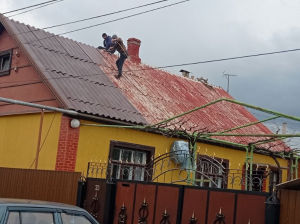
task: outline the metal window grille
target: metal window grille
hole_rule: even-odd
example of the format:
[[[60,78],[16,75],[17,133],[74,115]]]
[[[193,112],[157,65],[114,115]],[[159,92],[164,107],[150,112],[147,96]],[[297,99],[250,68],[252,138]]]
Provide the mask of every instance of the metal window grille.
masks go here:
[[[127,149],[119,147],[115,147],[112,153],[112,157],[110,161],[111,172],[111,176],[113,179],[132,180],[140,181],[144,181],[145,177],[145,175],[147,152],[135,150]]]
[[[202,187],[219,188],[226,188],[227,186],[227,179],[228,163],[221,159],[217,158],[213,158],[205,156],[199,156],[197,160],[196,182],[197,185]]]

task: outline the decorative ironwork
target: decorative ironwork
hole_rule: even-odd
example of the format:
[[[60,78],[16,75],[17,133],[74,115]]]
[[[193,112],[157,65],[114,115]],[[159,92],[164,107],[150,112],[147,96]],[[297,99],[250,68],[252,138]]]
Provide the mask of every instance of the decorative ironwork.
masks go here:
[[[213,224],[226,224],[225,221],[225,217],[222,213],[221,207],[219,213],[217,213],[215,221],[214,220]]]
[[[197,217],[196,219],[195,214],[193,211],[192,218],[191,216],[189,224],[196,224],[197,222]]]
[[[126,210],[127,210],[123,202],[123,206],[122,204],[121,209],[118,215],[118,224],[126,224],[127,222],[127,215]]]
[[[151,160],[147,165],[142,168],[140,166],[124,163],[118,164],[118,169],[122,175],[120,175],[120,180],[132,180],[130,173],[137,173],[142,171],[143,181],[145,182],[178,183],[185,183],[196,186],[203,186],[215,188],[242,189],[252,191],[263,191],[267,180],[272,171],[268,165],[262,164],[254,164],[245,168],[244,164],[239,164],[238,169],[230,169],[225,160],[215,158],[214,156],[203,155],[199,155],[194,164],[190,162],[188,166],[183,167],[179,164],[174,163],[172,159],[177,155],[184,156],[184,159],[188,161],[194,161],[193,157],[185,152],[177,151],[175,152],[168,152],[151,159]],[[106,178],[108,183],[114,182],[113,175],[113,166],[116,164],[106,163],[89,162],[87,177]]]
[[[96,218],[98,217],[99,205],[99,201],[98,194],[100,190],[100,186],[99,185],[95,185],[95,194],[93,198],[92,197],[92,201],[90,207],[90,212],[92,216]]]
[[[169,217],[169,213],[168,215],[166,208],[162,215],[162,220],[161,218],[160,224],[170,224]]]
[[[148,202],[147,204],[146,200],[145,198],[140,208],[138,213],[139,215],[138,224],[147,224],[147,220],[149,213],[148,206]]]

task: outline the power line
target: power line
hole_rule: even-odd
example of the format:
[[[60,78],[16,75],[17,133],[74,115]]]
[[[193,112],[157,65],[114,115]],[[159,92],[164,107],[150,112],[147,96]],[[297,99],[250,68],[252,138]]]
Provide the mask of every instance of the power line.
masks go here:
[[[57,0],[59,1],[48,3],[49,4],[42,5],[38,7],[31,9],[21,12],[8,16],[8,18],[9,18],[23,14],[36,10],[40,8],[46,7],[50,5],[55,4],[59,2],[63,1],[65,0]],[[28,32],[27,30],[26,32]]]
[[[142,5],[134,7],[121,10],[104,14],[87,18],[73,21],[65,23],[63,23],[55,25],[42,28],[40,28],[44,30],[53,28],[77,23],[94,19],[116,14],[132,10],[145,7],[152,5],[157,4],[168,1],[170,0],[161,0],[159,1],[158,1]]]
[[[50,38],[57,36],[71,33],[76,32],[87,29],[110,23],[118,21],[129,18],[140,15],[155,11],[173,6],[190,1],[192,0],[185,0],[183,1],[182,1],[174,3],[160,7],[149,10],[143,11],[144,12],[137,13],[127,16],[115,19],[105,22],[92,25],[83,27],[78,29],[76,29],[61,33],[57,34],[55,34],[42,38],[38,39],[28,42],[27,42],[23,44],[28,44],[33,43],[37,41],[38,41]]]
[[[124,12],[129,11],[140,8],[146,7],[152,5],[157,4],[168,1],[170,0],[161,0],[159,1],[158,1],[142,5],[130,8],[125,9],[112,12],[100,15],[87,18],[73,21],[59,24],[54,25],[46,27],[40,28],[38,28],[34,30],[32,30],[21,32],[15,34],[13,35],[17,35],[32,32],[40,30],[45,30],[50,29],[67,25],[69,25],[77,23],[94,19],[104,17],[111,15],[112,15]],[[64,0],[59,0],[62,1]],[[49,3],[52,4],[54,3]],[[32,10],[34,10],[33,8]],[[9,15],[8,17],[10,17]]]
[[[38,6],[46,4],[57,1],[61,1],[59,0],[51,0],[49,1],[43,2],[36,4],[32,5],[17,9],[9,11],[2,13],[3,15],[8,14],[14,12],[20,11],[26,9]]]
[[[296,49],[292,49],[277,51],[269,52],[254,54],[245,55],[241,56],[224,58],[218,59],[209,60],[194,62],[178,64],[162,66],[145,68],[141,69],[131,70],[124,70],[123,73],[136,72],[140,71],[153,70],[162,69],[166,68],[183,66],[192,65],[202,64],[218,62],[224,61],[235,60],[239,59],[256,57],[263,56],[286,53],[300,51],[300,48],[294,48]],[[80,76],[78,75],[70,75],[66,77],[59,77],[49,78],[45,80],[51,80],[69,78],[87,77],[90,76],[100,75],[102,74],[98,74],[94,73],[96,74],[89,74]],[[7,83],[21,83],[19,82],[4,82]],[[107,67],[111,69],[111,67],[109,66],[104,66]],[[29,80],[25,80],[29,82],[30,80]],[[111,74],[109,73],[104,73],[107,74]],[[35,80],[31,80],[32,81],[37,81]]]
[[[278,54],[291,52],[300,51],[300,48],[294,48],[296,49],[291,49],[279,51],[268,52],[264,53],[253,54],[240,56],[234,57],[224,58],[209,60],[195,62],[179,64],[171,65],[156,67],[156,69],[168,68],[182,66],[192,65],[201,64],[216,62],[231,60],[241,59],[246,58],[256,57],[268,55]]]

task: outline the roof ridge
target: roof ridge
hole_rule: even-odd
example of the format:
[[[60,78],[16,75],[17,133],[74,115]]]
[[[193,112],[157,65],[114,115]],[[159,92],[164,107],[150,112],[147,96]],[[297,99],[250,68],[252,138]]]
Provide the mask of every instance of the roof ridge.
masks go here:
[[[5,18],[3,19],[9,20],[16,23],[26,26],[31,27],[29,28],[34,28],[34,30],[29,30],[32,32],[39,31],[43,31],[52,35],[55,37],[58,37],[73,41],[80,44],[85,45],[89,47],[97,49],[96,47],[83,42],[79,41],[66,37],[62,35],[53,33],[54,32],[47,31],[43,28],[38,28],[34,26],[21,22],[20,21],[9,18],[0,13],[1,16]],[[13,35],[16,35],[26,33],[28,32],[21,32],[19,33]]]

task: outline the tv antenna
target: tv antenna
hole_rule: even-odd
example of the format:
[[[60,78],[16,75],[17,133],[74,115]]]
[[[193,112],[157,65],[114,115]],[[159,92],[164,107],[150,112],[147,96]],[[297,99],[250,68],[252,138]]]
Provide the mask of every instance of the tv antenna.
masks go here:
[[[230,77],[234,77],[239,75],[233,74],[224,73],[226,72],[224,70],[223,74],[227,80],[227,93],[229,93],[230,79]]]

